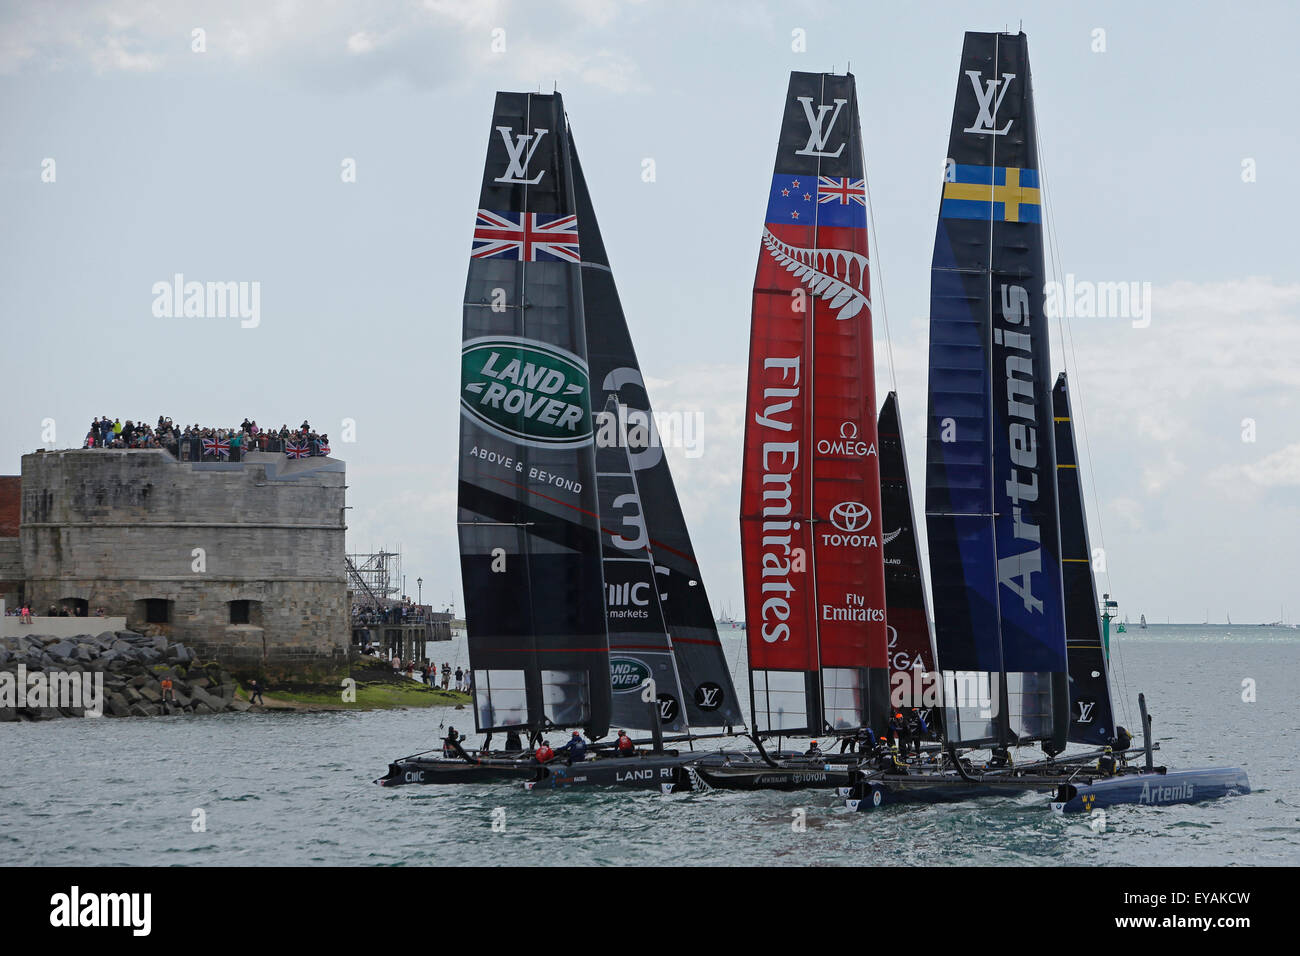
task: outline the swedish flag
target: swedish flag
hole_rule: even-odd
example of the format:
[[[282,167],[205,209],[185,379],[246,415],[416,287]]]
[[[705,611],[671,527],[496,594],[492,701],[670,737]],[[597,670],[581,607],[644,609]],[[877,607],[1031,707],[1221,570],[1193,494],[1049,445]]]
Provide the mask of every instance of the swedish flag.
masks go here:
[[[943,218],[970,219],[989,221],[1041,223],[1041,207],[1038,170],[955,164],[950,169],[951,180],[945,182],[941,212]]]

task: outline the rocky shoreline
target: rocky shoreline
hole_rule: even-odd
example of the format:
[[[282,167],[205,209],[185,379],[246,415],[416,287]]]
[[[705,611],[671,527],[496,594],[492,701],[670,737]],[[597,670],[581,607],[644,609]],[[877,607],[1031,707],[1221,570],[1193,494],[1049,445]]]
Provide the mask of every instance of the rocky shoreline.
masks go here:
[[[34,688],[68,683],[75,674],[77,686],[98,684],[102,678],[101,715],[108,717],[147,717],[168,714],[208,714],[249,711],[250,703],[237,697],[238,683],[217,661],[201,661],[181,643],[128,630],[65,638],[25,635],[0,640],[0,722],[27,721],[87,715],[85,706],[49,706],[54,696],[28,696]],[[164,701],[161,681],[171,679],[174,702]]]

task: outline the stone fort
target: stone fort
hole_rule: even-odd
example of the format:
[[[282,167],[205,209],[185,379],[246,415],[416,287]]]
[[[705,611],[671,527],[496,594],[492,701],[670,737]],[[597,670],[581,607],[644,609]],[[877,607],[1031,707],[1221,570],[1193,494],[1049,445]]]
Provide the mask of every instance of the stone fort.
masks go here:
[[[0,477],[0,595],[12,608],[22,597],[41,616],[53,604],[93,618],[101,607],[108,617],[125,617],[129,628],[166,636],[238,670],[269,669],[287,672],[345,662],[351,635],[345,552],[345,465],[330,457],[289,459],[284,453],[248,451],[240,461],[179,461],[163,449],[89,449],[36,452],[22,456],[21,477]]]

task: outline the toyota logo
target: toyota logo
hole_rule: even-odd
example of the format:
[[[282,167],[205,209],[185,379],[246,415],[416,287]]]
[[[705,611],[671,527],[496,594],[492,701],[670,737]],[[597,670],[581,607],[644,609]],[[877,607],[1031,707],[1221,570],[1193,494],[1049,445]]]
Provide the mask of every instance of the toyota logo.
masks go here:
[[[837,504],[830,511],[830,519],[836,528],[846,533],[851,533],[863,530],[871,524],[871,514],[868,508],[860,502],[849,501]]]

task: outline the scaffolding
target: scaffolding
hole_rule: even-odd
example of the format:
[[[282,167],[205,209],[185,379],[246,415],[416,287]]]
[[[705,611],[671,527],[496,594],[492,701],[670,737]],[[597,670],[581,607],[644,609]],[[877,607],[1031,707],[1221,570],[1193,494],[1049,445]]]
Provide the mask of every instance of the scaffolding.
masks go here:
[[[390,552],[382,548],[379,552],[350,554],[345,556],[348,579],[356,595],[354,602],[380,608],[385,607],[401,598],[402,581],[402,561],[400,552]]]

